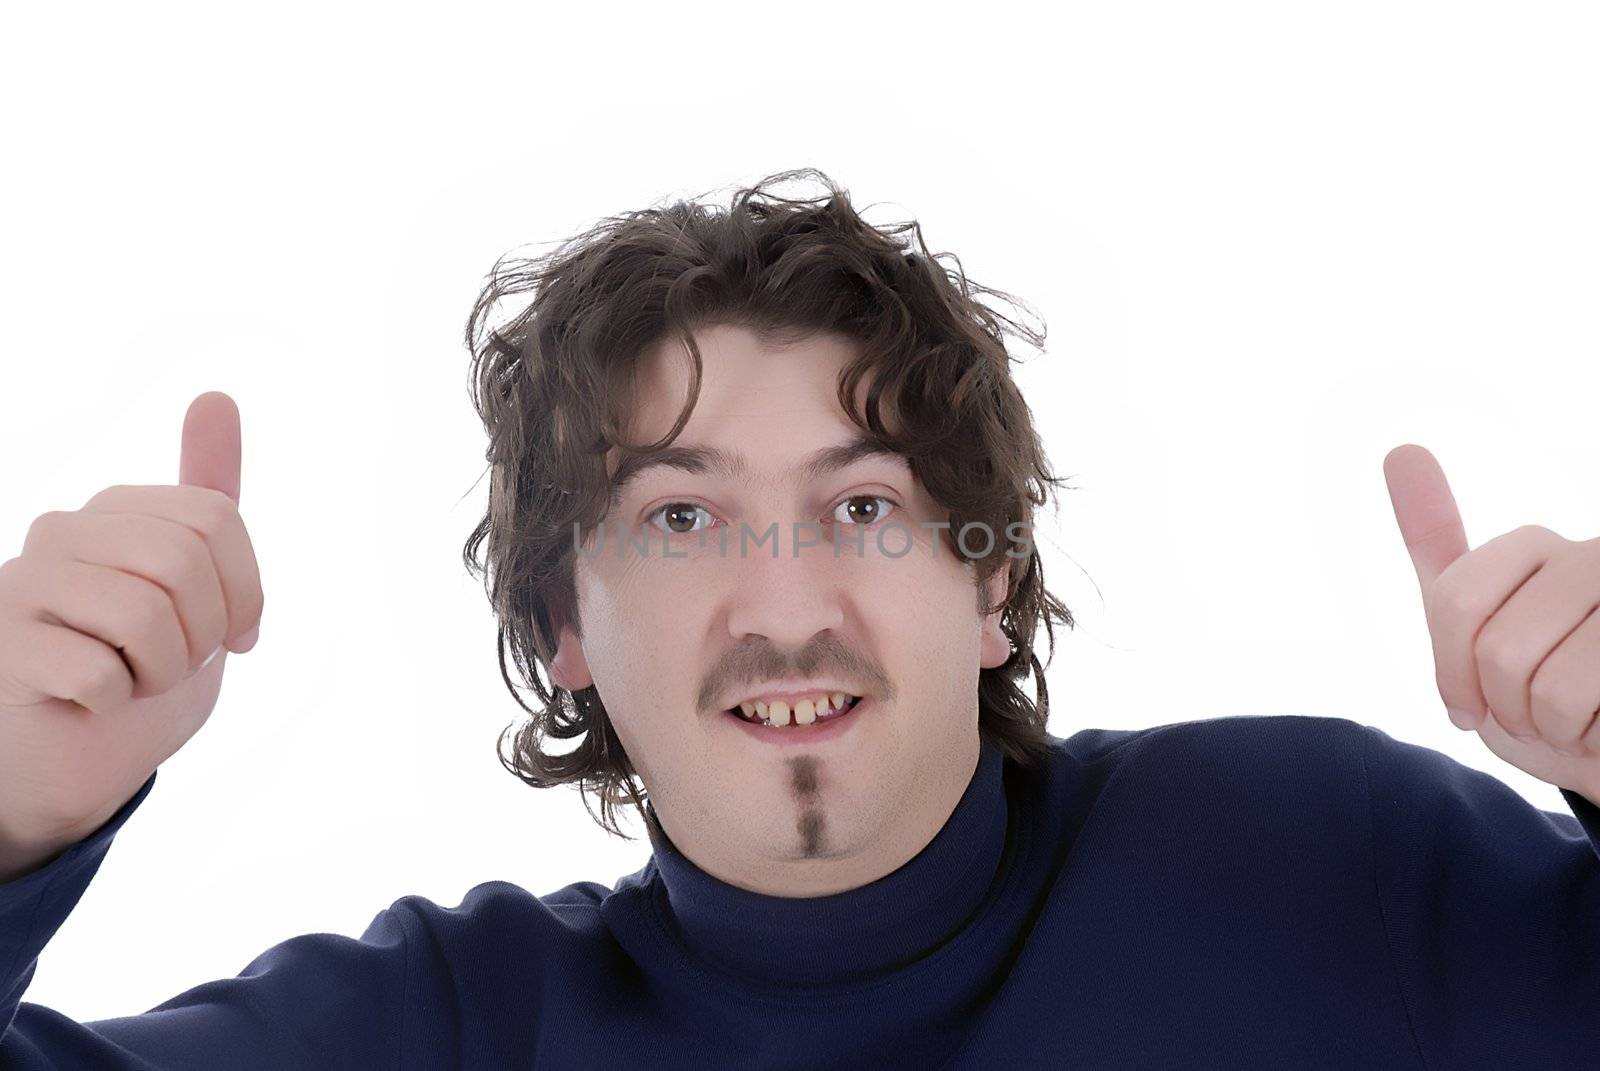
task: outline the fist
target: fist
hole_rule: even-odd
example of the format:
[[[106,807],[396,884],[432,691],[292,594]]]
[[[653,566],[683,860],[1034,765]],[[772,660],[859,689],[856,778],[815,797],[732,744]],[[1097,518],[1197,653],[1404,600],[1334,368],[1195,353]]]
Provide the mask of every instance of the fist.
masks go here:
[[[210,391],[191,402],[182,431],[179,483],[172,485],[116,485],[99,492],[78,510],[45,512],[31,524],[20,555],[0,564],[0,881],[35,866],[99,827],[137,792],[153,771],[196,733],[215,707],[229,651],[251,650],[264,602],[253,544],[238,509],[241,457],[239,411],[228,395]]]

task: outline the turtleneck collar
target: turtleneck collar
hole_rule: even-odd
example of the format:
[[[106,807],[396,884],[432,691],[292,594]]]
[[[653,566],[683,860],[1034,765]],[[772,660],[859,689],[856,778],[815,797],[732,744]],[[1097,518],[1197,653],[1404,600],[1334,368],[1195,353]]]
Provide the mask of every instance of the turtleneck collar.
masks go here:
[[[1003,781],[1003,750],[984,737],[972,779],[944,826],[919,853],[898,869],[864,886],[821,897],[779,897],[737,888],[705,872],[676,848],[647,803],[653,866],[664,894],[655,897],[664,925],[689,951],[721,968],[750,979],[789,985],[844,983],[919,959],[944,943],[972,917],[993,884],[1004,848],[1009,815]]]

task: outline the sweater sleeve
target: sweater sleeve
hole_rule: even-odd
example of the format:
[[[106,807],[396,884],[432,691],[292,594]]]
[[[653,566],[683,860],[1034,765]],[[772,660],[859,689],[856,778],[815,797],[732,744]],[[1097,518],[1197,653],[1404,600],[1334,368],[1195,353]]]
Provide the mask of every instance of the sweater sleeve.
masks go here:
[[[1395,740],[1375,727],[1365,726],[1364,760],[1371,815],[1377,899],[1401,995],[1423,1064],[1426,1068],[1600,1067],[1600,809],[1575,791],[1561,790],[1571,814],[1539,810],[1502,781],[1434,750]]]
[[[403,1024],[409,1033],[427,1028],[423,1023],[401,1021],[407,976],[408,924],[414,917],[403,899],[377,915],[359,940],[329,933],[300,934],[257,955],[236,978],[205,982],[140,1014],[80,1024],[49,1008],[20,1000],[35,972],[38,956],[77,904],[108,851],[112,838],[152,789],[155,775],[104,825],[39,869],[0,886],[0,1071],[81,1068],[112,1069],[373,1067],[399,1067]]]

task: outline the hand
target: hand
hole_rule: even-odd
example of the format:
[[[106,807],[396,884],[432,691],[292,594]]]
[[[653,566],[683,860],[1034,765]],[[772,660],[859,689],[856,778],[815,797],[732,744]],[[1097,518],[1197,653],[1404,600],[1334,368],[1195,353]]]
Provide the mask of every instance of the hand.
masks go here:
[[[115,486],[102,490],[77,511],[45,513],[32,522],[21,555],[0,564],[0,882],[27,873],[103,824],[138,791],[158,765],[184,745],[208,719],[219,694],[228,650],[250,650],[264,601],[251,540],[238,511],[241,457],[238,409],[228,395],[210,391],[191,402],[182,430],[179,485]]]
[[[1540,780],[1600,801],[1600,608],[1600,539],[1574,543],[1541,526],[1529,525],[1501,535],[1469,552],[1462,521],[1440,465],[1423,447],[1407,443],[1392,450],[1384,459],[1384,471],[1399,528],[1416,570],[1433,647],[1438,689],[1455,725],[1476,731],[1493,753]]]

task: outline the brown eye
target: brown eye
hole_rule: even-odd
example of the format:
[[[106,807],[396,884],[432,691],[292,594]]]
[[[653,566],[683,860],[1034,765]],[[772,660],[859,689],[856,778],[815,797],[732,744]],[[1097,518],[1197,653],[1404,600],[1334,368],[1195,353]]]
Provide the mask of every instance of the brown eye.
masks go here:
[[[870,525],[876,523],[892,512],[896,504],[884,496],[874,495],[856,495],[843,500],[835,510],[834,519],[840,523],[847,524]],[[883,503],[887,508],[880,507],[877,503]],[[867,504],[865,509],[861,504]]]
[[[696,530],[697,514],[710,518],[710,514],[701,507],[686,503],[669,503],[652,512],[649,522],[669,534],[684,534]],[[665,524],[657,524],[655,520],[658,516],[665,520]]]

